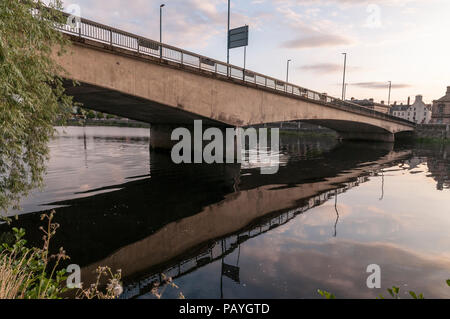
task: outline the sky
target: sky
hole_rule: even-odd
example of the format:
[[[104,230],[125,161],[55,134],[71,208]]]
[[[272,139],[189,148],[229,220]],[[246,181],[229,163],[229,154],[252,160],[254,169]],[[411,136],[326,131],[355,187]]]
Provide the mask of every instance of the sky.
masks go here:
[[[416,95],[423,95],[425,102],[429,103],[445,95],[446,87],[450,85],[450,36],[450,0],[231,0],[231,28],[238,27],[248,24],[250,31],[246,67],[251,70],[281,79],[286,79],[287,60],[291,59],[289,81],[295,84],[340,98],[342,89],[344,56],[342,52],[347,52],[347,98],[354,97],[358,99],[373,98],[377,101],[388,100],[388,81],[392,81],[391,102],[406,103],[409,95],[413,102]],[[163,42],[175,46],[226,62],[227,0],[65,0],[65,11],[72,11],[77,4],[82,17],[159,41],[159,7],[163,2]],[[243,48],[237,48],[230,51],[230,63],[240,66],[244,63]]]

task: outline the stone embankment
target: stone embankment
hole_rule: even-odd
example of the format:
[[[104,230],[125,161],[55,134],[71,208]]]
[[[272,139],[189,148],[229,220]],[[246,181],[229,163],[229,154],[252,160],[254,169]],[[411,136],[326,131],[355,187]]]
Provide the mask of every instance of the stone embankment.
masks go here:
[[[436,139],[449,140],[450,138],[450,124],[421,124],[423,125],[418,125],[415,132],[416,137],[422,139]]]

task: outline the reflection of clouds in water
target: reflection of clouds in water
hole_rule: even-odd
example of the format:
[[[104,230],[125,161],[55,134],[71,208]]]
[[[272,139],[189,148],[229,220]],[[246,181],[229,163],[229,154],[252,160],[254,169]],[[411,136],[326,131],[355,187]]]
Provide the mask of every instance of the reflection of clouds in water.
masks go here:
[[[83,197],[75,194],[98,188],[123,183],[127,177],[148,174],[150,170],[148,145],[149,129],[109,127],[70,127],[62,128],[58,127],[56,137],[49,143],[50,153],[50,159],[47,164],[48,169],[44,179],[45,187],[43,191],[35,190],[31,196],[23,199],[22,204],[23,210],[20,214],[43,209],[42,205],[57,201]],[[12,211],[12,215],[20,212]]]
[[[286,166],[289,160],[289,156],[283,152],[279,152],[273,151],[269,148],[263,150],[254,149],[248,150],[242,150],[242,154],[241,169],[253,169],[258,168],[279,167]]]
[[[361,243],[352,241],[332,240],[326,243],[307,242],[290,238],[282,243],[283,250],[275,249],[274,245],[275,241],[267,237],[263,240],[253,241],[251,247],[245,247],[245,253],[242,258],[243,279],[250,269],[245,267],[246,260],[254,264],[262,265],[258,273],[251,276],[251,289],[258,291],[262,295],[271,296],[267,286],[267,282],[280,282],[287,281],[291,282],[285,296],[293,298],[317,296],[316,289],[324,289],[335,293],[338,297],[371,298],[375,297],[382,293],[386,296],[386,289],[394,285],[401,286],[404,293],[408,290],[424,293],[426,297],[450,297],[450,289],[445,285],[445,280],[450,278],[450,259],[445,257],[420,254],[410,250],[406,250],[393,244],[379,243]],[[381,266],[382,289],[369,290],[366,285],[366,280],[369,275],[366,271],[366,267],[373,263]],[[235,297],[239,297],[239,291],[235,290]]]
[[[321,206],[317,206],[298,216],[291,222],[287,225],[281,227],[274,232],[286,234],[286,236],[291,236],[297,238],[304,238],[302,239],[314,238],[314,240],[326,240],[334,234],[337,215],[334,204],[334,199],[330,199],[329,201]],[[352,207],[348,205],[338,204],[339,219],[338,221],[337,228],[339,229],[341,223],[347,216],[351,215]]]

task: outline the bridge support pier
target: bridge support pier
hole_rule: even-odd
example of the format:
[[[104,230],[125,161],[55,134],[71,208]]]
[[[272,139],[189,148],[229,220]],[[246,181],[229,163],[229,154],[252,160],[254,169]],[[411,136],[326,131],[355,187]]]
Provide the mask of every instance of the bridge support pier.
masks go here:
[[[393,133],[382,133],[362,132],[338,132],[340,136],[343,140],[360,140],[365,141],[386,142],[395,142],[395,137]]]
[[[171,135],[173,131],[177,128],[183,125],[159,124],[151,124],[150,131],[150,149],[153,151],[164,152],[170,153],[171,149],[178,141],[171,141]]]
[[[179,124],[151,124],[150,131],[150,150],[165,153],[170,153],[175,145],[179,143],[183,137],[180,137],[180,140],[173,140],[171,139],[173,131],[178,128],[183,128],[188,130],[190,134],[190,143],[193,162],[203,158],[203,151],[205,147],[213,141],[209,140],[203,140],[205,130],[211,127],[208,126]],[[229,159],[233,159],[233,162],[237,157],[237,139],[236,135],[229,136],[230,132],[224,127],[214,127],[221,131],[223,140],[219,140],[218,143],[222,145],[221,149],[223,150],[223,160]],[[215,142],[216,136],[210,138]]]

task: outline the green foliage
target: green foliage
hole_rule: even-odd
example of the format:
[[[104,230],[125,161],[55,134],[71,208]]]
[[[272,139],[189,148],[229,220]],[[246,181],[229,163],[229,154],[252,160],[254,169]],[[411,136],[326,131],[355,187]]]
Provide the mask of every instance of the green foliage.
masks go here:
[[[326,291],[321,291],[323,290],[318,289],[318,293],[323,297],[327,299],[335,299],[335,296],[332,294]]]
[[[0,299],[61,299],[68,290],[66,283],[67,278],[66,274],[66,270],[60,267],[61,261],[69,258],[61,247],[56,255],[50,255],[49,249],[51,241],[60,225],[53,223],[54,211],[49,214],[45,214],[41,216],[41,220],[47,220],[47,227],[40,227],[43,235],[43,248],[33,247],[31,248],[27,247],[27,242],[24,238],[25,234],[25,229],[12,228],[12,234],[14,237],[12,244],[6,243],[0,244]],[[97,278],[96,282],[88,285],[86,289],[80,288],[75,292],[75,298],[80,299],[117,299],[123,291],[121,280],[121,271],[119,270],[115,273],[108,267],[98,267],[97,272]]]
[[[90,119],[94,119],[96,116],[95,112],[91,110],[89,110],[86,115],[87,118]]]
[[[391,289],[387,289],[392,298],[396,299],[400,299],[399,295],[400,291],[400,288],[395,286],[394,285]],[[409,295],[414,299],[424,299],[424,297],[422,293],[418,295],[413,291],[409,291]],[[384,299],[383,296],[380,295],[381,299]]]
[[[65,255],[65,251],[61,247],[58,254],[54,255],[50,255],[49,250],[51,239],[54,236],[59,225],[52,222],[54,211],[49,215],[42,215],[41,220],[47,219],[48,224],[46,228],[40,227],[44,234],[44,243],[42,248],[33,247],[29,248],[26,246],[27,242],[24,238],[25,234],[25,229],[12,228],[15,237],[15,241],[11,246],[5,243],[0,246],[0,274],[8,274],[6,275],[0,275],[0,295],[10,298],[37,299],[58,299],[67,289],[65,285],[66,278],[66,269],[57,270],[61,261],[70,258]],[[7,285],[11,278],[11,274],[18,274],[22,274],[22,276],[16,276],[15,285]],[[50,267],[50,261],[54,261],[52,267]]]
[[[387,289],[387,290],[391,296],[391,297],[395,299],[399,299],[399,294],[400,288],[395,286],[391,287],[393,288]]]
[[[71,98],[65,95],[61,75],[65,73],[54,61],[55,54],[61,55],[68,40],[54,28],[56,23],[65,23],[64,15],[51,9],[61,9],[63,4],[58,0],[45,7],[41,0],[1,0],[0,5],[0,213],[8,210],[11,206],[18,208],[19,199],[35,187],[42,186],[42,179],[48,154],[48,142],[54,133],[53,125],[66,119],[70,113],[72,102]]]
[[[412,297],[414,299],[424,299],[424,298],[423,294],[419,294],[417,297],[417,294],[415,292],[411,291],[409,293]]]
[[[400,288],[398,287],[394,286],[391,288],[387,289],[388,292],[392,298],[396,299],[400,299],[399,295],[400,293]],[[335,299],[334,295],[328,292],[320,290],[318,290],[318,292],[321,296],[326,298],[327,299]],[[409,291],[409,295],[414,299],[425,299],[423,294],[422,293],[418,295],[414,292],[413,291]],[[378,298],[376,299],[385,299],[384,296],[380,294]],[[450,286],[450,279],[446,281],[447,285]]]

